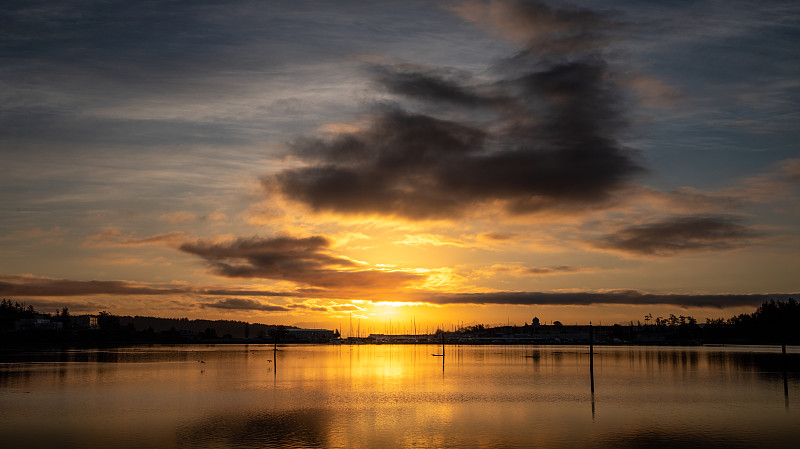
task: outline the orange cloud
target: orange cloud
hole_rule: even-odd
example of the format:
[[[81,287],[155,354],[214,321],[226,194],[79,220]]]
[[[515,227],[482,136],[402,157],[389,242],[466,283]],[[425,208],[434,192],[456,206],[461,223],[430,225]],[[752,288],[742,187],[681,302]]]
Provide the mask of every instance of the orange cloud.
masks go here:
[[[496,33],[508,40],[523,46],[528,50],[543,54],[558,53],[558,54],[596,50],[608,45],[614,31],[619,29],[624,25],[613,18],[611,14],[573,7],[555,8],[544,3],[515,1],[502,1],[495,0],[488,2],[468,1],[450,8],[464,19]]]
[[[195,220],[197,215],[187,211],[178,211],[176,212],[161,215],[159,219],[162,221],[165,221],[169,223],[183,223]]]
[[[209,219],[207,220],[217,221],[224,220],[228,218],[226,214],[221,211],[217,210],[205,217],[203,217]]]
[[[32,228],[32,229],[17,231],[10,233],[5,239],[31,238],[50,237],[63,235],[64,231],[61,227],[57,226],[49,230],[45,230],[39,227]]]

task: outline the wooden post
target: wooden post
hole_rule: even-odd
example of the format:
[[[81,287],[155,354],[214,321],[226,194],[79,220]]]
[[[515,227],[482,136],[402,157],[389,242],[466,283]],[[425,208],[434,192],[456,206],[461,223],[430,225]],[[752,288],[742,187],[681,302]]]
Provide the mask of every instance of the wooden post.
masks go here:
[[[590,358],[589,362],[590,372],[590,379],[591,393],[594,394],[594,387],[593,364],[593,329],[590,321],[589,328],[589,354]]]
[[[785,341],[782,345],[783,374],[784,387],[785,405],[788,410],[789,402],[788,379],[788,364],[787,359],[786,346]]]

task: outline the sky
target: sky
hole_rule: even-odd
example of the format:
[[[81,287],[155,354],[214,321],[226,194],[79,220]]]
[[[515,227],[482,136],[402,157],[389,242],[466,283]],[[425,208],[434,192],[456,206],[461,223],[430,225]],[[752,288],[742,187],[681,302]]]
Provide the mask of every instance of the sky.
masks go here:
[[[408,333],[470,324],[524,324],[536,316],[544,323],[626,323],[669,314],[714,318],[750,312],[766,300],[800,296],[800,4],[790,1],[576,2],[496,1],[121,1],[67,0],[62,2],[9,0],[0,11],[0,295],[50,313],[67,306],[71,312],[238,320],[350,331]]]

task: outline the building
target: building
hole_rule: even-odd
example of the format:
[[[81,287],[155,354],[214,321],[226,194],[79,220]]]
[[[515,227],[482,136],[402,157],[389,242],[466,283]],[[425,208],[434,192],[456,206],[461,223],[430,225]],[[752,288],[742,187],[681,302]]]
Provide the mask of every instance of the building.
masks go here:
[[[15,328],[17,331],[32,330],[63,330],[63,323],[56,321],[52,321],[49,315],[38,314],[33,318],[28,318],[17,320],[15,322]]]
[[[79,315],[77,316],[70,316],[70,321],[73,328],[92,329],[98,329],[98,319],[96,316],[86,315]]]
[[[285,338],[286,342],[311,343],[326,343],[335,339],[334,331],[325,329],[286,329]]]

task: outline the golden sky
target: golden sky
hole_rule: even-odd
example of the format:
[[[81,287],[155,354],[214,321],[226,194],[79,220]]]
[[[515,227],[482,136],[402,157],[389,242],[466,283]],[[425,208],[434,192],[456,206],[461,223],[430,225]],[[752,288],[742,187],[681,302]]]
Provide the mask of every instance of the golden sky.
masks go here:
[[[346,336],[352,319],[363,332],[409,332],[461,325],[563,321],[617,323],[670,314],[717,318],[754,310],[762,301],[796,295],[800,264],[798,183],[800,179],[796,38],[800,8],[785,3],[697,2],[689,6],[653,6],[621,1],[598,10],[594,2],[337,2],[158,4],[145,8],[68,1],[56,7],[45,2],[15,4],[2,13],[9,30],[0,41],[3,51],[0,153],[6,167],[0,185],[0,295],[51,312],[66,306],[73,312],[220,319],[343,329]]]

